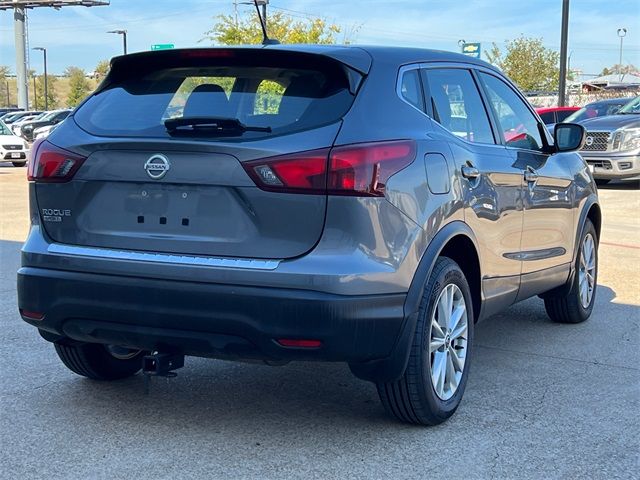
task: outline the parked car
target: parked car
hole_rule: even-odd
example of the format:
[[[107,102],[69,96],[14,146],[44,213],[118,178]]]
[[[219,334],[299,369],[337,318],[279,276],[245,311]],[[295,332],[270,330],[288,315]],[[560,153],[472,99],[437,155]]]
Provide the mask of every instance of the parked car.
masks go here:
[[[0,119],[0,161],[8,161],[17,167],[24,166],[27,161],[27,145],[23,139],[14,135],[4,122]]]
[[[592,171],[593,176],[600,185],[605,184],[612,180],[640,181],[640,95],[619,109],[616,114],[602,117],[588,119],[580,122],[587,131],[586,140],[581,152]]]
[[[9,127],[15,135],[20,136],[21,126],[27,122],[36,120],[42,117],[43,113],[40,114],[28,115],[21,118],[17,120],[12,122]]]
[[[552,139],[523,95],[500,71],[485,62],[459,54],[409,48],[287,45],[283,46],[193,49],[138,53],[115,58],[103,84],[45,140],[36,142],[28,173],[33,227],[22,250],[22,265],[18,273],[18,303],[21,316],[53,344],[62,362],[73,372],[93,379],[112,380],[137,374],[165,376],[184,364],[184,355],[264,361],[275,366],[294,360],[347,362],[356,377],[375,382],[385,409],[401,421],[430,425],[443,422],[457,410],[467,383],[476,322],[526,298],[541,295],[551,319],[575,324],[590,317],[597,288],[597,250],[601,221],[597,190],[584,161],[577,152],[585,138],[581,125],[559,124]]]
[[[37,139],[45,138],[56,128],[57,124],[55,125],[50,125],[34,129],[33,134],[34,140],[39,140]]]
[[[27,116],[33,116],[38,115],[42,113],[42,111],[21,111],[19,112],[11,112],[5,115],[2,119],[6,126],[11,126],[14,122],[18,121]]]
[[[580,109],[580,107],[539,107],[535,109],[546,126],[547,125],[551,125],[562,122],[570,115]]]
[[[34,129],[37,128],[51,125],[55,125],[65,120],[71,111],[70,109],[61,109],[48,112],[39,117],[39,118],[23,122],[20,126],[19,135],[26,139],[28,141],[33,141],[34,137]]]
[[[6,108],[0,108],[0,119],[6,114],[12,113],[16,113],[20,111],[22,111],[22,109],[15,107],[10,107]]]
[[[619,98],[596,101],[588,104],[566,118],[564,121],[568,123],[578,123],[588,119],[611,115],[615,114],[621,108],[631,100],[628,96],[623,98]]]

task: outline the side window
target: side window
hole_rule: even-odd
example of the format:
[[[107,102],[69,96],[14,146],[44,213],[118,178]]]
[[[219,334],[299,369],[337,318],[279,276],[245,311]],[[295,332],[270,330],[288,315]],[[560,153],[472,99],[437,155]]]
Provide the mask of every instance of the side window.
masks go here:
[[[556,123],[555,117],[553,111],[549,112],[546,112],[539,115],[542,121],[546,124],[551,124]]]
[[[423,112],[424,110],[422,91],[420,83],[419,69],[413,69],[411,70],[405,71],[402,77],[401,88],[401,95],[403,99]]]
[[[562,111],[558,111],[557,114],[557,121],[558,123],[562,123],[567,117],[574,113],[574,112],[569,110],[566,110]]]
[[[541,151],[544,145],[538,126],[538,121],[525,104],[505,82],[492,75],[480,73],[481,78],[486,88],[488,96],[500,126],[501,131],[507,146],[518,148]]]
[[[470,142],[491,144],[495,143],[489,120],[477,87],[469,70],[461,69],[426,69],[425,73],[434,119],[453,134]]]

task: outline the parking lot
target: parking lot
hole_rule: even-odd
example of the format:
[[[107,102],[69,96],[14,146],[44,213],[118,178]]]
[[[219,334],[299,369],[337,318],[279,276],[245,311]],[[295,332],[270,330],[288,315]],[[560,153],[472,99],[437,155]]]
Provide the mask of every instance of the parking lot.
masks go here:
[[[637,474],[640,445],[640,235],[640,192],[635,185],[610,185],[600,190],[603,213],[598,299],[591,320],[579,325],[556,324],[547,319],[541,299],[531,299],[483,322],[477,329],[475,357],[463,404],[450,421],[436,428],[413,427],[396,423],[385,415],[373,385],[354,379],[346,365],[296,363],[278,367],[189,358],[177,378],[153,380],[149,396],[144,393],[142,376],[108,384],[89,381],[71,373],[59,361],[52,347],[18,316],[14,278],[20,262],[20,246],[28,231],[26,170],[0,163],[0,346],[2,365],[0,397],[0,476],[4,478],[382,478],[629,478]]]

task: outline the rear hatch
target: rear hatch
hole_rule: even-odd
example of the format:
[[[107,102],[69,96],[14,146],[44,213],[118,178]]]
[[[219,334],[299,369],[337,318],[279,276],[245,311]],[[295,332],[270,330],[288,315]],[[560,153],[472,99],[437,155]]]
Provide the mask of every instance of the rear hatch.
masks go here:
[[[302,167],[290,154],[311,151],[311,156],[325,160],[340,128],[342,116],[350,109],[361,74],[343,63],[322,54],[249,48],[245,49],[211,49],[148,53],[121,57],[112,62],[112,71],[97,91],[43,143],[39,144],[31,171],[44,230],[54,241],[66,244],[176,254],[279,259],[300,256],[314,247],[323,230],[327,197],[322,187],[325,172]],[[287,172],[262,166],[262,159],[282,158]],[[256,175],[263,181],[260,189],[256,184]],[[310,154],[297,155],[305,160]]]

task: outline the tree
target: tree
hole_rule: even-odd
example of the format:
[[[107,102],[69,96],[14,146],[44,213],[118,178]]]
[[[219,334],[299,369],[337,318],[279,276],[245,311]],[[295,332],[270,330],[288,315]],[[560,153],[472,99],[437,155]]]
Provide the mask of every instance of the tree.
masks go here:
[[[328,24],[324,19],[314,18],[307,21],[297,21],[281,12],[276,12],[269,15],[268,20],[268,31],[270,38],[274,38],[284,44],[298,43],[319,44],[331,44],[336,43],[336,36],[342,31],[338,25]],[[204,40],[209,40],[221,45],[258,44],[262,42],[262,32],[258,16],[254,13],[245,18],[237,20],[233,15],[219,15],[212,29],[206,32]]]
[[[522,36],[506,42],[506,50],[504,54],[495,43],[489,51],[484,53],[489,62],[498,67],[518,85],[522,90],[529,91],[541,90],[546,91],[553,91],[558,89],[559,81],[559,53],[545,47],[541,39]]]
[[[602,69],[601,75],[620,74],[638,74],[639,71],[637,67],[631,64],[625,65],[616,64],[609,68],[606,67]]]
[[[97,65],[95,68],[95,74],[97,81],[101,81],[105,78],[108,73],[110,69],[110,64],[109,60],[101,60]]]
[[[7,77],[11,72],[10,67],[6,66],[0,65],[0,98],[2,98],[2,101],[0,101],[0,105],[3,105],[9,107],[11,106],[10,91],[8,85],[8,81]]]
[[[47,81],[47,86],[48,108],[53,109],[57,108],[58,104],[58,98],[56,92],[57,77],[48,74]],[[44,75],[36,76],[36,97],[35,104],[40,108],[44,109],[45,105],[44,86]]]
[[[76,107],[90,92],[90,86],[86,78],[84,70],[70,65],[65,71],[64,75],[69,78],[69,92],[67,100],[68,107]]]

